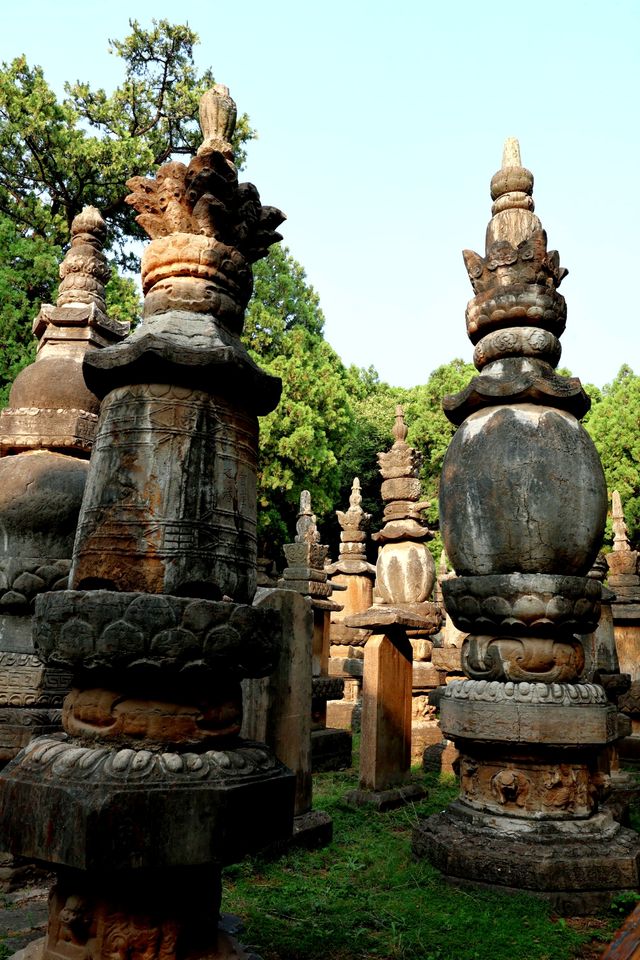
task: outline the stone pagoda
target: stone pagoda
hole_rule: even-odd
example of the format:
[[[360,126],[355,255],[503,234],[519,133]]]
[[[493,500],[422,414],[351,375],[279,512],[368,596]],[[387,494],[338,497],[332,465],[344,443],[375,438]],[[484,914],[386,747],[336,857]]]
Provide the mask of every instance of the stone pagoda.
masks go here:
[[[139,955],[148,960],[245,956],[218,928],[222,864],[289,837],[292,828],[294,777],[264,745],[241,740],[241,679],[268,674],[276,659],[277,613],[252,607],[256,576],[256,467],[259,416],[276,407],[281,383],[258,369],[240,342],[244,311],[252,291],[252,262],[265,255],[283,214],[261,204],[255,186],[238,183],[231,145],[236,110],[226,88],[217,85],[203,97],[200,115],[205,142],[189,164],[165,163],[153,179],[132,178],[130,202],[139,212],[138,221],[153,239],[143,255],[144,320],[124,343],[86,354],[84,370],[88,388],[104,398],[79,521],[68,590],[41,595],[36,605],[35,644],[44,663],[73,671],[73,688],[62,709],[65,734],[34,739],[0,775],[1,843],[56,870],[46,939],[29,949],[33,958],[83,960]]]
[[[620,753],[622,757],[635,760],[640,759],[640,586],[639,553],[631,548],[619,491],[612,491],[613,549],[605,558],[609,569],[608,584],[615,595],[611,603],[611,610],[616,647],[621,673],[629,675],[631,682],[630,690],[624,693],[619,701],[620,708],[630,717],[632,728],[631,736],[620,742]]]
[[[507,140],[501,169],[491,181],[492,217],[487,230],[485,257],[465,250],[464,257],[475,295],[467,307],[467,328],[479,373],[460,394],[444,398],[445,413],[458,428],[445,458],[440,493],[441,528],[446,551],[458,576],[442,584],[446,608],[456,625],[469,633],[461,657],[468,680],[449,683],[442,700],[441,725],[460,751],[460,797],[447,810],[424,821],[414,832],[414,854],[425,855],[451,879],[536,891],[554,903],[557,909],[586,912],[607,901],[615,890],[637,887],[640,838],[598,807],[606,776],[599,762],[618,734],[616,711],[599,684],[580,681],[585,661],[580,635],[595,631],[600,613],[601,583],[587,575],[598,552],[606,520],[607,496],[603,472],[595,447],[578,421],[590,406],[579,380],[555,374],[567,307],[557,288],[565,274],[556,251],[547,252],[546,235],[534,211],[532,174],[521,165],[518,141]]]
[[[107,226],[96,208],[86,207],[72,222],[70,247],[60,267],[61,280],[57,305],[43,305],[32,327],[39,341],[36,361],[21,371],[11,389],[8,407],[0,413],[0,524],[3,534],[0,552],[0,765],[11,759],[34,735],[60,728],[62,699],[69,689],[70,673],[58,667],[43,665],[33,651],[32,616],[35,597],[42,591],[65,589],[71,562],[73,543],[96,428],[99,401],[85,385],[81,363],[86,352],[114,344],[128,333],[128,324],[111,320],[106,313],[104,286],[110,272],[103,249]]]
[[[360,481],[356,476],[353,481],[348,510],[335,512],[341,528],[339,556],[337,561],[325,567],[333,587],[337,585],[343,589],[341,609],[331,612],[330,626],[329,675],[344,678],[344,696],[342,700],[330,701],[327,706],[327,723],[331,726],[351,730],[355,719],[358,727],[361,708],[361,699],[364,647],[370,634],[369,630],[347,626],[345,618],[365,611],[372,605],[375,574],[375,566],[369,563],[366,556],[367,532],[371,516],[363,511]]]
[[[327,727],[327,702],[343,697],[344,681],[337,677],[329,677],[330,615],[342,607],[330,598],[334,590],[325,567],[329,547],[321,544],[315,516],[312,511],[310,492],[303,489],[300,496],[300,503],[296,526],[295,542],[283,547],[288,564],[278,584],[281,589],[294,590],[309,598],[313,613],[311,729],[312,768],[314,772],[349,768],[351,764],[352,746],[351,734],[344,730]]]
[[[414,647],[419,646],[420,658],[426,660],[431,650],[430,636],[440,630],[441,618],[437,605],[429,600],[435,580],[435,565],[425,542],[432,535],[420,515],[429,504],[420,500],[419,455],[406,441],[407,431],[402,407],[398,405],[393,430],[394,443],[390,450],[378,455],[382,481],[381,492],[385,504],[382,529],[371,538],[379,544],[373,605],[367,611],[347,618],[346,625],[372,631],[365,647],[359,789],[348,795],[349,802],[359,805],[369,803],[383,810],[424,796],[423,788],[408,782],[410,777],[414,675]]]

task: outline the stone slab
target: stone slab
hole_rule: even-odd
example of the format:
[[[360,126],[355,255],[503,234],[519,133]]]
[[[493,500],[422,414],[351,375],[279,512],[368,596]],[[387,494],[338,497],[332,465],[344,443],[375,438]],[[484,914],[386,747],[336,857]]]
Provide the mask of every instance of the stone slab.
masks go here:
[[[402,785],[406,779],[410,768],[412,688],[412,647],[405,634],[400,634],[391,639],[385,634],[373,634],[365,649],[361,729],[360,776],[359,786],[362,790],[379,792]]]
[[[372,807],[381,813],[424,799],[427,795],[425,788],[416,784],[408,784],[381,791],[360,789],[348,792],[344,799],[347,804],[357,807]]]
[[[288,846],[309,849],[317,849],[328,845],[333,840],[333,823],[331,817],[324,811],[313,811],[294,817],[293,834]]]
[[[313,773],[349,769],[352,764],[352,737],[348,731],[330,728],[313,730],[311,734],[312,768]]]
[[[383,628],[395,626],[399,628],[421,630],[435,633],[440,628],[440,615],[436,605],[430,602],[419,604],[397,606],[380,604],[370,607],[367,611],[347,617],[344,622],[347,626],[367,629],[379,632]]]
[[[441,724],[444,735],[450,739],[464,738],[479,741],[510,743],[525,743],[564,746],[603,745],[614,741],[618,738],[617,709],[611,704],[585,704],[576,706],[547,703],[460,701],[444,696],[441,702]]]
[[[461,658],[461,650],[454,647],[444,647],[442,648],[434,647],[431,656],[431,661],[437,669],[449,672],[462,673]]]
[[[332,657],[329,661],[328,668],[330,676],[337,677],[363,677],[364,662],[363,659],[341,658]]]

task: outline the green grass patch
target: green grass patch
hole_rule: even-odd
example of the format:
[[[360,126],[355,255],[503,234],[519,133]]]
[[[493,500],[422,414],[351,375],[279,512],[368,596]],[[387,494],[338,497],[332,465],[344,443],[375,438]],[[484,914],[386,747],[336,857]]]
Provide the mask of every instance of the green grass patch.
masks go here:
[[[574,922],[555,918],[547,905],[533,897],[480,890],[462,890],[448,884],[428,862],[412,860],[410,849],[412,827],[420,819],[442,810],[458,792],[452,779],[441,781],[434,775],[413,774],[426,784],[429,792],[426,800],[382,815],[366,808],[352,809],[343,802],[345,792],[357,786],[355,771],[314,775],[314,808],[327,811],[333,819],[334,841],[326,848],[314,851],[291,851],[277,860],[251,858],[225,869],[223,910],[240,915],[247,927],[241,938],[266,960],[363,960],[368,957],[395,960],[564,960],[598,956],[593,940],[608,941],[620,921],[620,915]]]

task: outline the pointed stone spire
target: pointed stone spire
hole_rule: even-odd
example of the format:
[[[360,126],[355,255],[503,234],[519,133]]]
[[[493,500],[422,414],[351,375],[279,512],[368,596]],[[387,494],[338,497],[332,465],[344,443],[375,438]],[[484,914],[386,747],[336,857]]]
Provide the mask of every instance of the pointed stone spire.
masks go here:
[[[338,561],[325,568],[331,576],[337,573],[356,574],[375,574],[375,567],[366,561],[366,551],[367,531],[372,516],[362,509],[362,498],[359,478],[355,477],[353,481],[348,511],[336,511],[336,516],[341,527],[339,555]]]
[[[111,272],[103,248],[106,237],[106,225],[97,207],[85,206],[72,222],[70,246],[59,268],[61,280],[56,306],[43,303],[31,329],[39,340],[36,361],[20,372],[11,389],[8,406],[0,415],[0,456],[28,449],[69,450],[88,457],[96,430],[99,401],[86,386],[82,371],[82,362],[87,351],[112,345],[123,339],[129,331],[129,324],[111,319],[106,313],[105,286]]]
[[[295,543],[319,544],[320,540],[320,536],[317,527],[316,517],[311,508],[311,496],[309,491],[303,490],[300,496],[300,503],[298,516],[296,526],[296,532]]]
[[[638,602],[640,598],[640,577],[638,573],[640,554],[636,551],[631,549],[620,496],[618,491],[612,491],[612,520],[614,539],[612,551],[605,556],[609,569],[608,586],[615,592],[618,603]]]
[[[558,251],[547,251],[547,236],[533,210],[533,174],[521,165],[518,140],[510,139],[505,144],[502,167],[491,180],[492,217],[487,227],[485,257],[468,249],[462,253],[475,295],[466,309],[467,333],[474,346],[474,364],[481,373],[461,393],[444,398],[443,409],[448,418],[458,426],[474,410],[495,405],[496,401],[540,403],[544,400],[581,418],[589,410],[590,402],[577,378],[563,377],[553,372],[561,357],[560,337],[566,325],[566,302],[557,289],[568,271],[560,265]]]
[[[516,247],[542,227],[540,220],[533,214],[534,204],[532,195],[534,180],[533,175],[529,170],[522,166],[519,143],[516,138],[509,138],[505,141],[501,168],[493,177],[491,183],[491,195],[494,202],[492,208],[492,219],[488,227],[486,242],[487,248],[497,241],[506,240]]]
[[[613,550],[617,552],[627,552],[632,550],[628,538],[628,533],[621,501],[620,495],[618,491],[613,491],[612,496],[612,507],[613,543]]]

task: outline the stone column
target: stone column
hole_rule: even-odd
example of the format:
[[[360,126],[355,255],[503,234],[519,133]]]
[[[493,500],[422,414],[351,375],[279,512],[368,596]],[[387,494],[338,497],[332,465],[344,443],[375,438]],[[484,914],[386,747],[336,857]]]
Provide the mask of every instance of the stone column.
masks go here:
[[[279,613],[281,625],[280,654],[276,670],[268,677],[243,681],[244,706],[242,736],[265,743],[272,748],[277,758],[296,774],[296,787],[292,844],[308,847],[323,846],[332,841],[333,829],[331,817],[323,811],[314,811],[311,754],[311,728],[312,670],[313,612],[310,599],[292,590],[258,588],[253,606],[274,609]]]
[[[71,562],[73,542],[98,416],[99,400],[84,384],[81,365],[85,352],[113,344],[127,334],[129,325],[111,320],[106,313],[103,288],[110,272],[102,249],[107,228],[98,210],[87,206],[72,222],[70,247],[60,267],[61,280],[57,305],[42,305],[32,327],[39,340],[36,361],[21,371],[12,387],[8,407],[0,413],[0,635],[0,765],[13,758],[34,735],[60,729],[62,700],[69,688],[71,675],[57,666],[44,666],[35,655],[32,634],[32,613],[36,596],[44,591],[65,589]]]
[[[441,725],[460,750],[460,796],[446,811],[427,820],[414,831],[414,854],[425,855],[451,879],[537,891],[563,910],[588,912],[608,900],[614,890],[637,886],[640,839],[598,808],[603,778],[600,760],[618,736],[616,711],[600,685],[581,681],[585,658],[580,636],[596,630],[600,613],[600,583],[587,576],[602,540],[607,506],[605,479],[595,447],[578,421],[590,405],[578,379],[556,375],[567,305],[556,290],[564,275],[557,252],[547,252],[546,235],[533,211],[532,174],[521,165],[518,142],[506,142],[502,168],[492,179],[493,216],[487,230],[485,258],[466,250],[464,256],[475,295],[467,307],[467,330],[475,347],[474,362],[481,372],[462,393],[444,399],[445,412],[458,427],[445,458],[440,493],[441,528],[447,553],[459,577],[442,584],[446,607],[456,625],[469,633],[462,652],[467,680],[449,684],[442,701]]]
[[[97,960],[139,954],[148,960],[227,955],[235,948],[218,931],[221,864],[288,837],[292,828],[294,778],[264,745],[241,740],[241,679],[272,671],[277,656],[278,614],[250,606],[255,590],[257,417],[277,404],[281,384],[257,368],[238,339],[252,286],[251,263],[266,253],[284,216],[262,204],[252,184],[238,184],[231,145],[236,110],[226,88],[217,86],[202,98],[201,120],[205,141],[190,164],[166,163],[153,179],[132,178],[130,199],[152,240],[143,257],[144,319],[127,341],[84,358],[87,386],[104,399],[79,522],[68,591],[41,595],[36,606],[35,641],[43,662],[73,670],[75,684],[62,709],[65,734],[34,740],[0,776],[1,835],[12,850],[49,864],[57,872],[45,944],[33,947],[32,957]]]
[[[365,646],[359,789],[347,795],[347,801],[357,805],[369,803],[382,810],[425,796],[423,788],[409,782],[411,760],[413,668],[413,644],[421,644],[430,654],[432,644],[428,637],[440,630],[441,618],[436,605],[429,601],[435,578],[435,565],[424,542],[431,534],[419,515],[429,504],[420,501],[419,454],[406,443],[407,430],[402,408],[398,405],[393,432],[395,442],[389,452],[378,455],[382,477],[382,496],[385,504],[383,529],[372,536],[380,545],[376,567],[376,581],[373,605],[365,612],[347,618],[346,625],[371,630],[371,635]]]
[[[373,585],[375,577],[375,566],[366,561],[367,528],[371,517],[363,511],[359,480],[356,476],[353,482],[348,511],[335,511],[341,528],[340,541],[340,554],[337,561],[325,567],[334,590],[336,586],[345,591],[341,596],[342,608],[332,612],[330,620],[330,640],[329,675],[344,678],[344,696],[342,700],[329,701],[327,705],[327,722],[329,726],[351,730],[355,718],[356,728],[360,726],[361,699],[364,647],[370,634],[368,630],[348,626],[345,622],[346,618],[367,610],[373,602]]]
[[[309,598],[313,612],[311,730],[312,768],[314,772],[344,769],[351,766],[351,733],[327,727],[327,702],[343,695],[344,683],[342,679],[329,676],[330,614],[341,607],[330,598],[333,591],[325,566],[329,547],[321,544],[315,516],[312,511],[309,491],[302,491],[297,521],[295,543],[283,545],[288,564],[278,585],[281,589],[294,590]]]

